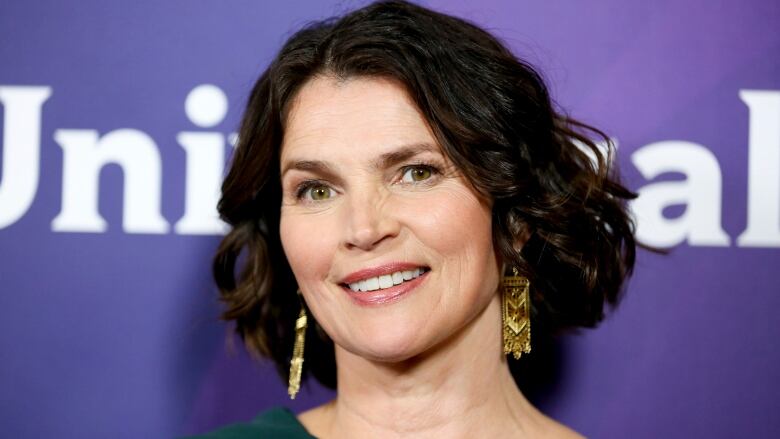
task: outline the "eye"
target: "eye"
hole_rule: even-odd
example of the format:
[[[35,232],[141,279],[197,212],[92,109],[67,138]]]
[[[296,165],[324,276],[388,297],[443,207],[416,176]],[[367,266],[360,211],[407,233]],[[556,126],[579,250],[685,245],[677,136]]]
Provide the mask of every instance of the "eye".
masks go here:
[[[432,167],[423,165],[417,165],[413,166],[409,166],[405,168],[401,180],[406,183],[412,183],[424,181],[430,179],[434,173],[434,169]]]
[[[308,182],[304,182],[299,188],[297,192],[297,199],[306,198],[315,201],[323,201],[332,197],[332,189],[326,185],[316,181],[310,181]]]
[[[313,200],[322,200],[330,198],[331,194],[331,189],[326,186],[317,186],[310,189],[310,195]]]

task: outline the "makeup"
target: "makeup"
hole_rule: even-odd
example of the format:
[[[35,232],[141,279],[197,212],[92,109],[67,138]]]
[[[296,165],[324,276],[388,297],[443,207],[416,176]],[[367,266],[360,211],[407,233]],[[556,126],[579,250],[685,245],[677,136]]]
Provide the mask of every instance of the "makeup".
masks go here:
[[[341,284],[342,289],[349,295],[353,302],[361,306],[373,306],[390,304],[402,299],[414,291],[426,281],[430,271],[426,269],[423,273],[412,279],[403,281],[402,283],[385,288],[382,288],[371,291],[354,291],[347,285]]]

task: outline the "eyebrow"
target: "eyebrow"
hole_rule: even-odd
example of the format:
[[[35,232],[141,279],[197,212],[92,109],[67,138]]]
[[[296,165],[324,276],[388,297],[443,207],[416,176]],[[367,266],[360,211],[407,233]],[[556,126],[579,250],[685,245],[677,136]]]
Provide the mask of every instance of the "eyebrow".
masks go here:
[[[374,169],[385,169],[410,159],[415,156],[427,152],[440,152],[437,146],[427,142],[422,142],[403,145],[391,151],[382,154],[371,162]],[[284,166],[280,175],[281,179],[290,170],[298,170],[321,174],[330,177],[335,177],[336,173],[332,165],[328,161],[310,160],[296,160]]]

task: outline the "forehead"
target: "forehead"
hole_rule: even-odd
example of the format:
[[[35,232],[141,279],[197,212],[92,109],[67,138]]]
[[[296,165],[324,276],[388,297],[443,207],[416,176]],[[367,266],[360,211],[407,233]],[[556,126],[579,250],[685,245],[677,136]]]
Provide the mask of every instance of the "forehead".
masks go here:
[[[371,152],[383,152],[395,145],[414,143],[437,143],[427,123],[402,86],[393,80],[378,78],[353,78],[341,80],[328,76],[321,76],[311,80],[304,85],[291,103],[287,120],[281,155],[282,162],[291,155],[330,154],[344,153],[351,154]]]

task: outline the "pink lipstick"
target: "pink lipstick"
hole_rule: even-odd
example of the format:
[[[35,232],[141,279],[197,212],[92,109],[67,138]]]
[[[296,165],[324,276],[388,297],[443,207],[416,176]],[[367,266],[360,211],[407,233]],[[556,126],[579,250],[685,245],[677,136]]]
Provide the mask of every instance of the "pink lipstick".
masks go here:
[[[392,263],[361,270],[353,273],[346,277],[340,285],[355,303],[362,306],[372,306],[388,304],[399,300],[412,292],[426,280],[430,269],[421,265],[405,263]],[[388,285],[389,277],[395,273],[393,284]],[[361,290],[368,289],[372,291],[354,291],[353,288],[358,289],[359,282]],[[385,278],[377,284],[379,277]],[[403,272],[404,277],[400,278]],[[380,285],[385,285],[384,289]]]

